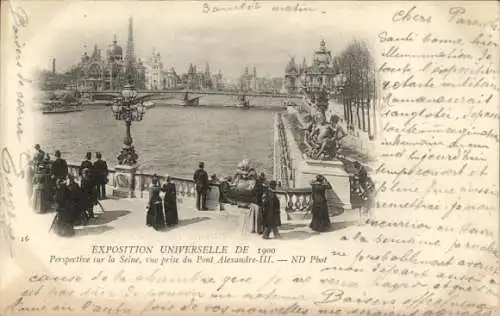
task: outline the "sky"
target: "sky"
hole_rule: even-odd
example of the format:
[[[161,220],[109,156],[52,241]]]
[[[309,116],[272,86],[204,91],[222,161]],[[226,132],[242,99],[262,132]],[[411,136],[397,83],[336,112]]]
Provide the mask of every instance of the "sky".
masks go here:
[[[149,57],[154,49],[160,53],[165,70],[173,66],[179,74],[186,72],[190,63],[197,64],[200,70],[209,62],[212,73],[220,69],[226,77],[237,78],[243,71],[244,67],[256,67],[258,76],[283,76],[285,67],[292,55],[299,64],[305,56],[310,64],[314,50],[318,48],[320,40],[324,39],[334,55],[338,54],[354,38],[367,40],[370,45],[376,35],[370,32],[373,20],[358,17],[363,14],[373,16],[375,7],[367,5],[361,7],[354,4],[316,2],[307,6],[322,11],[273,13],[272,7],[276,5],[284,6],[288,3],[259,2],[260,10],[204,13],[204,1],[182,2],[177,1],[157,2],[152,1],[78,2],[65,3],[44,1],[43,3],[27,3],[26,7],[30,18],[31,37],[28,43],[27,52],[32,66],[50,70],[52,58],[56,58],[56,68],[58,72],[64,72],[77,63],[85,50],[91,53],[95,43],[104,51],[111,42],[115,33],[125,53],[127,37],[128,17],[133,16],[136,56]],[[209,8],[229,6],[231,2],[208,2]],[[234,0],[233,5],[243,3]]]

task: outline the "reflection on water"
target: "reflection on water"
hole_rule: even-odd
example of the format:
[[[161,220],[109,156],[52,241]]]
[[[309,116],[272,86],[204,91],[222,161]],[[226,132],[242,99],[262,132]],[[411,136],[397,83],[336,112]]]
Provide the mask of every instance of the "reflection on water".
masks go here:
[[[270,176],[272,171],[273,115],[277,110],[262,110],[256,109],[246,110],[234,108],[188,108],[169,106],[154,108],[147,111],[143,121],[132,123],[132,135],[141,167],[144,172],[153,172],[190,178],[199,161],[205,161],[208,174],[215,173],[220,176],[234,174],[237,163],[244,158],[250,159],[258,171],[263,171]],[[38,141],[46,151],[52,154],[56,149],[60,149],[67,160],[79,163],[87,151],[99,151],[103,153],[103,157],[110,165],[114,165],[122,145],[125,129],[124,122],[115,120],[110,109],[102,107],[93,107],[80,112],[47,115],[37,114],[37,123],[41,133],[37,137]]]

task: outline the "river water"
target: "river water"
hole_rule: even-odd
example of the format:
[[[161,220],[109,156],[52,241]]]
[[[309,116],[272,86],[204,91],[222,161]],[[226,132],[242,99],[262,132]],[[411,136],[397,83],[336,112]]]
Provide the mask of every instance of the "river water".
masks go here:
[[[212,107],[189,108],[168,105],[164,102],[148,110],[142,122],[132,122],[132,136],[139,159],[140,168],[143,172],[174,175],[184,177],[191,177],[199,161],[205,161],[207,171],[221,176],[234,174],[238,162],[245,158],[249,159],[258,172],[264,172],[270,177],[272,173],[273,138],[274,113],[282,110],[278,107],[254,108],[246,110],[236,108]],[[108,165],[114,166],[123,142],[125,127],[124,122],[115,120],[109,107],[90,107],[81,112],[47,115],[37,114],[37,125],[42,127],[37,139],[43,149],[52,154],[57,149],[61,150],[64,158],[73,163],[81,162],[86,152],[101,152]]]

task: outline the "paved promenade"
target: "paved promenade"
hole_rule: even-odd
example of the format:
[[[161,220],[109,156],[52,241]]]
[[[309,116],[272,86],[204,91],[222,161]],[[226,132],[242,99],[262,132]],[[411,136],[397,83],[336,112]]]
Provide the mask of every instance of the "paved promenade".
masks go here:
[[[187,199],[178,204],[180,222],[177,226],[159,231],[145,225],[146,216],[145,207],[147,199],[134,198],[136,199],[109,199],[100,202],[106,211],[102,212],[98,206],[94,209],[99,217],[93,220],[86,226],[75,227],[76,233],[75,238],[61,238],[70,242],[71,247],[75,246],[74,240],[78,239],[82,241],[105,242],[132,241],[162,242],[175,240],[192,241],[222,241],[227,240],[236,241],[240,240],[253,241],[263,240],[260,235],[248,233],[247,225],[251,225],[248,219],[248,209],[240,208],[233,206],[226,206],[226,211],[199,211],[195,210],[192,199]],[[281,230],[282,240],[291,240],[315,238],[319,238],[319,235],[308,228],[309,220],[295,217],[293,220],[283,221]],[[332,231],[323,235],[329,236],[341,234],[341,229],[358,224],[359,212],[355,211],[347,211],[342,215],[332,218],[333,226]],[[38,215],[37,226],[48,230],[55,214],[55,212]],[[274,243],[279,241],[271,241],[266,241]],[[55,234],[51,234],[58,238]]]

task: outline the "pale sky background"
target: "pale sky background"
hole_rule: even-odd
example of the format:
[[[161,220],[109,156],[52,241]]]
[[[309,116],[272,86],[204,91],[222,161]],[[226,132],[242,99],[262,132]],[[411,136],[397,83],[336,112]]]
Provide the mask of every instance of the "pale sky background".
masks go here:
[[[104,51],[112,41],[113,33],[117,34],[118,44],[126,51],[128,17],[133,16],[136,53],[139,57],[149,57],[154,48],[160,52],[165,69],[173,66],[177,72],[186,73],[190,62],[204,68],[207,60],[213,73],[221,69],[224,75],[235,78],[241,74],[245,66],[256,66],[258,75],[282,76],[290,56],[294,56],[299,64],[305,56],[309,65],[314,50],[318,48],[320,40],[324,38],[333,54],[340,52],[352,38],[363,38],[372,43],[377,35],[373,30],[373,20],[362,17],[381,13],[376,4],[359,6],[354,2],[347,4],[340,2],[301,2],[302,6],[317,7],[327,12],[277,13],[270,10],[275,5],[295,5],[297,2],[259,2],[261,9],[253,12],[226,12],[206,14],[202,12],[203,1],[181,2],[123,2],[52,3],[46,1],[42,3],[30,3],[26,7],[30,17],[30,24],[38,25],[36,36],[30,40],[26,53],[32,65],[47,69],[51,69],[51,58],[57,58],[57,72],[65,71],[78,62],[85,49],[91,54],[95,43]],[[231,2],[209,2],[209,5],[229,6]],[[238,4],[243,2],[233,1]]]

